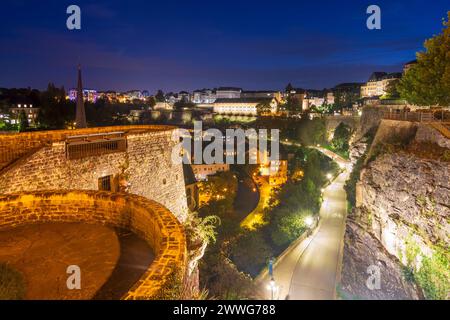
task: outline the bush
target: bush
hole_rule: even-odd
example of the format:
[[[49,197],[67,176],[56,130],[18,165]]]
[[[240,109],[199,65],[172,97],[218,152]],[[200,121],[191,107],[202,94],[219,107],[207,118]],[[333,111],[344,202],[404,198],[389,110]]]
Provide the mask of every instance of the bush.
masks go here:
[[[25,287],[23,278],[21,274],[17,271],[13,269],[9,266],[3,263],[0,263],[0,300],[20,300],[24,299],[25,293]]]
[[[430,257],[423,256],[421,268],[417,272],[415,276],[418,283],[423,290],[427,299],[434,300],[443,300],[448,299],[450,292],[450,264],[449,253],[444,250],[446,249],[437,248],[432,256]]]
[[[284,246],[289,244],[293,241],[297,239],[307,228],[304,223],[304,219],[308,216],[312,216],[311,210],[305,210],[301,212],[288,212],[287,214],[283,214],[276,222],[276,228],[272,231],[271,236],[273,242],[278,246]]]
[[[272,256],[273,254],[272,250],[260,231],[255,231],[253,232],[246,232],[237,240],[232,249],[231,258],[238,268],[238,269],[250,274],[256,276]]]

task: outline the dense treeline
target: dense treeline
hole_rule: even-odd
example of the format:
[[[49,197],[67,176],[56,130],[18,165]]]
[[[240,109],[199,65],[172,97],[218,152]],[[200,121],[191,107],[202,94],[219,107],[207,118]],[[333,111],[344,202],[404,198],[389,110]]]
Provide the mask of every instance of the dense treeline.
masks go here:
[[[54,84],[50,83],[45,91],[27,88],[23,89],[0,89],[0,110],[2,114],[9,114],[9,109],[19,103],[31,104],[40,109],[36,121],[36,129],[63,129],[73,127],[76,106],[75,102],[67,99],[64,87],[57,88]],[[128,104],[110,103],[104,99],[99,99],[94,103],[85,101],[86,118],[89,126],[98,126],[128,124],[127,116],[131,110],[148,108],[148,104],[138,101]],[[0,130],[23,130],[25,126],[21,124],[19,117],[19,124],[11,125],[0,119]],[[32,129],[27,127],[28,130]]]

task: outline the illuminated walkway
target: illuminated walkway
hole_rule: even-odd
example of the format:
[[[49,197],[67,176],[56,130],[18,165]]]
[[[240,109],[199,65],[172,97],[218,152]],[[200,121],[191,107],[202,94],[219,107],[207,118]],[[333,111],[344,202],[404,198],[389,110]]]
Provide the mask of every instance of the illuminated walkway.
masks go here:
[[[337,177],[324,191],[323,201],[320,212],[321,221],[318,228],[312,235],[291,248],[289,252],[281,258],[274,268],[274,277],[277,288],[278,288],[274,298],[291,300],[334,299],[336,280],[342,258],[342,248],[345,229],[346,201],[346,194],[343,187],[348,177],[348,169]],[[267,275],[262,281],[266,298],[270,299],[271,292],[265,288],[269,281]],[[339,163],[344,165],[348,164],[337,159]]]

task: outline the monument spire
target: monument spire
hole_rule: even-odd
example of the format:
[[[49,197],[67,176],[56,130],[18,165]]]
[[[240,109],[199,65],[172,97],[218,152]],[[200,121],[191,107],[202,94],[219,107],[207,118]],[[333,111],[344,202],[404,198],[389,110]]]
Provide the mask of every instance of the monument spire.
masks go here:
[[[87,128],[85,111],[83,96],[83,90],[81,72],[81,67],[82,66],[78,65],[78,78],[77,91],[76,112],[75,126],[77,129],[82,128]]]

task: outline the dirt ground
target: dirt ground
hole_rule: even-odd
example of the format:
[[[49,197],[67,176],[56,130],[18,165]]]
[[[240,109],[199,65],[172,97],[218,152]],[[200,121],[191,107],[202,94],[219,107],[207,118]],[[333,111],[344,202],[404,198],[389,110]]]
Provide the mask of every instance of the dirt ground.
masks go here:
[[[38,225],[29,225],[8,230],[0,231],[0,262],[5,262],[23,274],[26,285],[26,299],[34,300],[39,299],[47,300],[72,299],[117,299],[136,283],[153,259],[153,254],[146,243],[133,234],[99,225],[93,225],[78,223],[49,223]],[[67,280],[71,275],[66,272],[69,265],[76,265],[80,267],[81,273],[81,289],[68,290],[67,285]]]

